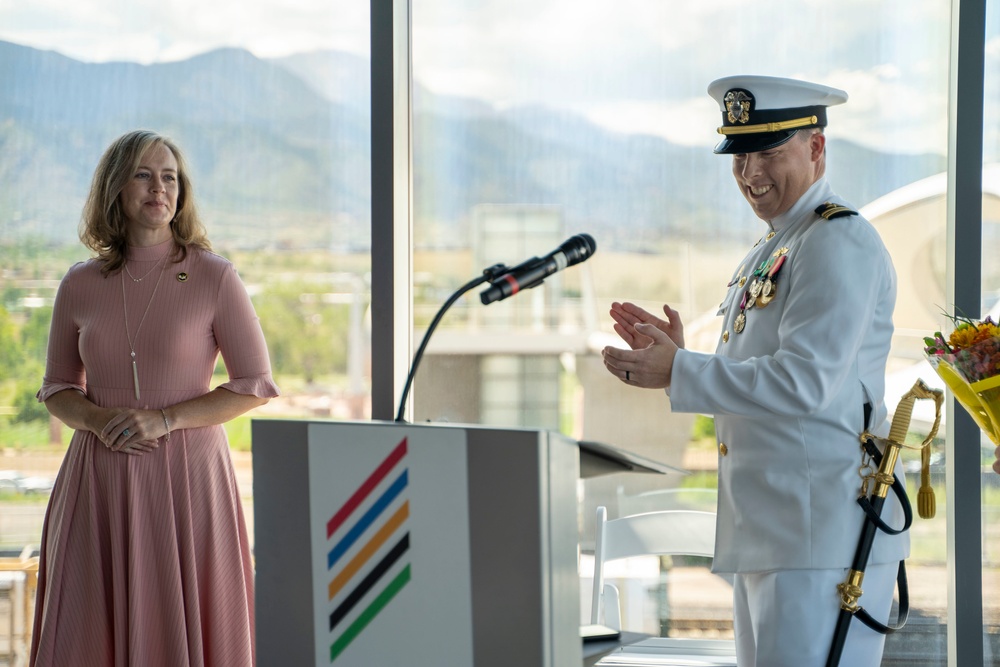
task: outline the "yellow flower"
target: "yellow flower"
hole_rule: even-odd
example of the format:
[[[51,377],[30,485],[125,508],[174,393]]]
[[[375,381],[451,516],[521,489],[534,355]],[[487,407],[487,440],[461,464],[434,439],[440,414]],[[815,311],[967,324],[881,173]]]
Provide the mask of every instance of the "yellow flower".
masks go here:
[[[1000,336],[1000,329],[997,325],[986,323],[980,323],[977,328],[978,330],[973,340],[972,344],[974,345],[986,340],[999,336]]]
[[[954,350],[965,349],[974,343],[977,337],[979,332],[976,326],[967,323],[963,323],[956,328],[949,337],[949,346]]]

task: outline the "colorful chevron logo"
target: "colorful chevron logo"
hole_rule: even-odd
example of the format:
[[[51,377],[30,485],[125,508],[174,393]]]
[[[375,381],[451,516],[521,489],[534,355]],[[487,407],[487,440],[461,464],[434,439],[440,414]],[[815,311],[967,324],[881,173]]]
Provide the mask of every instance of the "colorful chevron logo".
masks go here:
[[[410,581],[411,573],[410,562],[391,579],[387,573],[404,560],[409,550],[409,533],[405,524],[409,514],[409,501],[405,500],[400,506],[396,502],[408,487],[408,470],[402,462],[408,451],[405,437],[377,467],[337,512],[327,521],[326,538],[328,544],[337,538],[327,555],[327,570],[333,576],[328,585],[328,600],[332,601],[342,591],[350,591],[329,615],[329,631],[333,641],[330,647],[330,663],[334,661]],[[346,628],[341,628],[341,624],[350,612],[363,603],[368,604]],[[346,553],[369,533],[373,533],[348,562],[341,563]],[[368,509],[351,523],[352,515],[370,497],[375,499]],[[377,562],[375,557],[386,544],[393,545]],[[389,509],[398,505],[394,512]]]

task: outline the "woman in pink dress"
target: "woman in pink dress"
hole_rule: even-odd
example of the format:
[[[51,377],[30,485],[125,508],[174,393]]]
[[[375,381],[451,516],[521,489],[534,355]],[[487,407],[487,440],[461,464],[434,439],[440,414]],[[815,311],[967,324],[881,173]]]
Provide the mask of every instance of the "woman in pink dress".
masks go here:
[[[253,571],[247,532],[223,424],[278,395],[259,321],[233,265],[213,253],[195,208],[184,159],[173,141],[146,130],[120,136],[107,150],[96,169],[81,223],[81,239],[97,256],[70,268],[59,287],[54,307],[44,381],[38,397],[53,415],[75,430],[51,496],[43,530],[30,664],[40,667],[90,667],[238,667],[254,665]],[[220,351],[230,380],[211,389],[211,377]]]

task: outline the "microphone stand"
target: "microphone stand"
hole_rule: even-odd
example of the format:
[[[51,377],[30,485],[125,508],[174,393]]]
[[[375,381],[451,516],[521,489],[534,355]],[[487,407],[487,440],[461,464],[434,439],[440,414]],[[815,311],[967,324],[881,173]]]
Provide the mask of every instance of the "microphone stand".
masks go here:
[[[407,397],[415,374],[431,335],[443,317],[448,308],[464,294],[485,282],[491,282],[501,275],[510,271],[504,264],[496,264],[484,270],[482,276],[475,278],[457,290],[440,308],[425,334],[412,362],[401,397],[395,422],[404,422],[404,414]]]

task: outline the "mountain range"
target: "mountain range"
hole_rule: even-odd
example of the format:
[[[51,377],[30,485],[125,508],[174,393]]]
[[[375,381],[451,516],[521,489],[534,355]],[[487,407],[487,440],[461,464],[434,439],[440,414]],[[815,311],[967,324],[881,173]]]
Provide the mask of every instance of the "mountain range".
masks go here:
[[[367,59],[341,52],[313,52],[268,61],[241,49],[219,49],[183,61],[145,65],[126,62],[86,63],[52,52],[0,41],[0,243],[36,236],[52,243],[75,243],[79,214],[95,165],[108,144],[123,132],[140,127],[154,129],[175,139],[187,155],[200,205],[213,240],[244,247],[327,247],[365,249],[369,244],[370,166],[369,72]],[[673,235],[728,235],[752,217],[727,175],[730,162],[707,149],[676,145],[654,135],[614,133],[566,110],[538,107],[496,108],[486,101],[434,94],[416,81],[413,87],[413,168],[415,229],[435,229],[435,243],[467,245],[470,211],[479,203],[542,204],[560,206],[567,230],[589,232],[609,247],[640,250]],[[944,170],[943,155],[887,154],[850,142],[830,140],[828,172],[836,191],[858,207],[903,185]],[[714,192],[720,182],[730,189]]]

